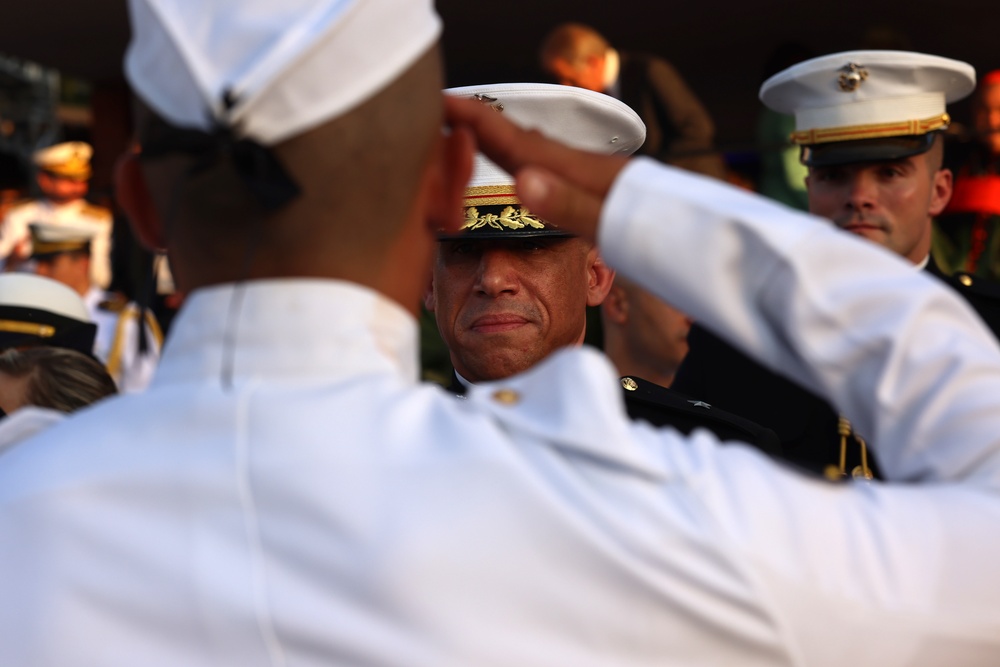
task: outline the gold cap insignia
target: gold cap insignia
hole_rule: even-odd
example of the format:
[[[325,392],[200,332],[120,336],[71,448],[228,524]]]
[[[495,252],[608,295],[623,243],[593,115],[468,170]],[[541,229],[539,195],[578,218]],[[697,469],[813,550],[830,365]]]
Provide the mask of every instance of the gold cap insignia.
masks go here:
[[[622,387],[628,391],[636,391],[638,388],[638,384],[633,378],[629,377],[623,377],[621,380]]]
[[[476,93],[473,97],[480,102],[489,106],[496,112],[502,112],[504,108],[503,104],[498,99],[482,93]]]
[[[846,92],[852,92],[858,89],[862,82],[868,78],[868,71],[861,65],[851,62],[840,69],[841,73],[838,79],[838,84],[841,91]]]

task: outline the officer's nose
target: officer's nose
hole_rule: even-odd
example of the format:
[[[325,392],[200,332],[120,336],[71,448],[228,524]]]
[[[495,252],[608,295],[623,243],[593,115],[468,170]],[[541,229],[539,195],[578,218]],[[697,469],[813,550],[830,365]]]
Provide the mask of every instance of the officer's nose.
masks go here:
[[[848,208],[854,210],[865,210],[873,208],[877,204],[878,194],[877,180],[868,170],[862,169],[851,173],[846,179],[845,183],[847,203]]]
[[[505,248],[491,248],[484,251],[480,258],[476,287],[478,292],[494,298],[504,293],[514,294],[519,290],[520,283],[514,255]]]

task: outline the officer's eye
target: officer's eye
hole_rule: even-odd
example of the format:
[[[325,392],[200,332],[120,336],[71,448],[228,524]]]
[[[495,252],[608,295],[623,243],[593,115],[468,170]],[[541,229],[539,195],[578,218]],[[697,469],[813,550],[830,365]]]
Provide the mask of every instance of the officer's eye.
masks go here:
[[[457,241],[455,242],[450,242],[448,248],[448,253],[455,255],[465,255],[471,253],[475,245],[471,242],[465,241]]]
[[[535,238],[526,238],[521,241],[520,246],[522,250],[532,251],[543,250],[550,246],[547,242],[543,240]]]
[[[825,168],[816,168],[813,173],[813,177],[818,181],[823,182],[842,182],[846,177],[845,169],[833,167],[827,167]]]

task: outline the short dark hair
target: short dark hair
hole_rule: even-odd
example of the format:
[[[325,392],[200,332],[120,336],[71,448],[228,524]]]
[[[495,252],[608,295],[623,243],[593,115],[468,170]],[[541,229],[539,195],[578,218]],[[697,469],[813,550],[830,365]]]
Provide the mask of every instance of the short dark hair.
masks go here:
[[[116,385],[104,366],[95,359],[77,351],[61,348],[41,346],[23,349],[9,349],[0,354],[0,372],[16,378],[28,378],[25,400],[25,404],[49,408],[69,413],[109,396],[117,393]]]

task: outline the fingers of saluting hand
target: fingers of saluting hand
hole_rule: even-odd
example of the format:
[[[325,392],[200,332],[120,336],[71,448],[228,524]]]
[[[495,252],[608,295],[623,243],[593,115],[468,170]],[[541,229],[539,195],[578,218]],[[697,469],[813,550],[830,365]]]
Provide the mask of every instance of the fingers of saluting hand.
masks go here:
[[[566,230],[571,231],[586,239],[596,242],[597,228],[603,201],[603,195],[599,196],[541,167],[527,166],[518,172],[516,178],[518,196],[523,204],[534,214]]]
[[[500,166],[517,177],[518,193],[525,206],[534,213],[567,230],[592,239],[595,233],[601,205],[614,179],[627,161],[624,157],[599,155],[569,148],[534,131],[522,130],[491,108],[475,101],[446,97],[446,119],[450,125],[468,127],[476,137],[479,150]]]

